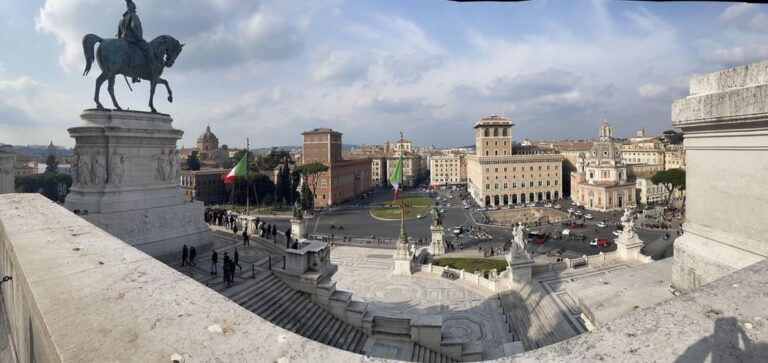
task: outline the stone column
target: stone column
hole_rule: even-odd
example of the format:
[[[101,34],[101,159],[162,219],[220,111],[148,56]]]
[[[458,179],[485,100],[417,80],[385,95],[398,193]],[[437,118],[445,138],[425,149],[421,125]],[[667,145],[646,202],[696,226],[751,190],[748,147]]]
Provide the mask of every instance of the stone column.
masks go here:
[[[642,255],[640,251],[644,244],[638,237],[635,233],[627,234],[623,233],[615,240],[617,247],[617,252],[621,259],[626,260],[633,260],[638,261]]]
[[[11,145],[0,145],[0,194],[13,193],[15,192],[15,166],[16,154],[11,151]]]
[[[512,252],[506,257],[509,265],[511,287],[514,289],[519,289],[532,282],[532,268],[534,261],[525,252],[518,254]]]
[[[429,249],[430,254],[437,256],[445,254],[445,248],[446,250],[445,244],[443,240],[444,236],[444,231],[441,225],[437,226],[433,225],[430,227],[432,238],[431,243]]]
[[[180,188],[179,176],[180,168],[176,143],[184,133],[172,127],[172,119],[169,115],[154,113],[99,110],[86,110],[81,115],[81,125],[67,129],[76,142],[71,172],[73,184],[65,201],[65,207],[127,243],[149,254],[156,255],[180,251],[182,245],[195,246],[211,243],[210,229],[204,222],[204,208],[201,202],[187,203]]]
[[[683,226],[684,234],[676,240],[674,247],[673,287],[681,291],[687,291],[768,257],[768,227],[765,218],[768,214],[768,189],[765,185],[765,177],[768,172],[768,80],[768,61],[761,62],[694,77],[690,80],[690,95],[672,104],[672,125],[683,130],[686,155],[686,216]]]

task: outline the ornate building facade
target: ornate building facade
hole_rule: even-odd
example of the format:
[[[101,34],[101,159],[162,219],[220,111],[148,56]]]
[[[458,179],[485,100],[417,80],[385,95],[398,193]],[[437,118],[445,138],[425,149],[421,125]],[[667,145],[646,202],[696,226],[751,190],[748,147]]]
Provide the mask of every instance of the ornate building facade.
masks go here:
[[[467,157],[467,179],[468,191],[477,204],[482,206],[505,205],[556,200],[562,197],[562,178],[563,156],[552,149],[529,146],[513,147],[512,136],[513,123],[508,119],[497,116],[490,116],[482,119],[475,124],[476,153]]]
[[[605,120],[601,125],[599,131],[599,137],[588,154],[581,153],[577,162],[577,170],[571,173],[571,194],[572,200],[588,209],[603,211],[619,210],[636,203],[635,190],[635,183],[628,180],[628,170],[622,159],[621,152],[613,141],[611,125]]]

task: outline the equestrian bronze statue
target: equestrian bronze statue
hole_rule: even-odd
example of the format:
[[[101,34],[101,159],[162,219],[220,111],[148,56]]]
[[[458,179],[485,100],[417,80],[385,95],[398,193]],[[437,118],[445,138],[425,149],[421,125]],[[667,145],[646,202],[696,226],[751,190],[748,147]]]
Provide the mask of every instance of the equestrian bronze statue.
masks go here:
[[[132,78],[134,83],[141,79],[148,80],[150,84],[150,94],[149,105],[152,113],[157,112],[153,104],[155,90],[158,83],[163,84],[168,92],[168,101],[173,102],[172,92],[167,81],[160,77],[166,67],[170,68],[174,64],[184,45],[169,35],[161,35],[148,42],[143,39],[143,31],[140,20],[136,12],[136,7],[132,0],[126,0],[127,9],[119,23],[117,38],[104,39],[93,34],[86,34],[82,40],[86,65],[83,75],[87,75],[95,58],[102,72],[96,80],[94,100],[99,110],[104,109],[99,99],[100,88],[104,81],[108,81],[108,90],[115,109],[122,110],[117,101],[114,94],[115,79],[118,74]],[[94,55],[94,47],[97,42],[101,44]]]

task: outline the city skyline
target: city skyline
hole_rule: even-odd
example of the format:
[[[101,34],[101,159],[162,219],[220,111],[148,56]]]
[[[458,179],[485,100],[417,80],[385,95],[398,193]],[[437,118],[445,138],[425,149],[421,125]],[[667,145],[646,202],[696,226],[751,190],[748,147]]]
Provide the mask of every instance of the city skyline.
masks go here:
[[[238,148],[240,139],[251,137],[253,147],[299,144],[301,131],[322,126],[341,131],[350,144],[378,144],[397,137],[381,134],[385,130],[403,130],[416,145],[457,146],[472,145],[471,126],[485,115],[499,114],[515,122],[514,140],[591,139],[603,118],[614,124],[616,137],[628,137],[643,126],[651,136],[670,128],[670,101],[684,97],[689,76],[765,58],[768,49],[759,43],[766,6],[742,4],[637,3],[600,1],[463,4],[444,1],[416,2],[311,2],[193,1],[182,9],[170,2],[136,1],[147,39],[162,34],[172,34],[187,44],[177,62],[165,75],[176,92],[175,103],[166,103],[162,88],[156,97],[158,111],[171,114],[185,134],[179,145],[190,146],[207,124],[211,124],[223,143]],[[119,17],[97,18],[96,13],[119,14],[125,9],[122,2],[100,4],[98,11],[82,0],[0,2],[0,43],[11,49],[0,61],[0,142],[19,145],[53,143],[70,147],[74,144],[65,130],[75,125],[81,110],[93,107],[91,99],[95,75],[80,77],[84,63],[80,41],[84,33],[113,36]],[[135,85],[132,95],[123,81],[118,80],[116,94],[126,108],[146,110],[147,82]]]

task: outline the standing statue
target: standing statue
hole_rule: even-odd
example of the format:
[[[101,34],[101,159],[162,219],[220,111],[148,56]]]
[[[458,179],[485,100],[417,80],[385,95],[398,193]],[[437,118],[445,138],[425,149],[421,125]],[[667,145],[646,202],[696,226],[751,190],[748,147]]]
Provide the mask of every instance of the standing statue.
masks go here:
[[[86,64],[83,75],[87,75],[95,58],[103,72],[97,77],[94,99],[99,110],[105,109],[99,99],[100,88],[104,81],[108,81],[108,90],[115,109],[122,110],[116,100],[114,93],[115,76],[119,74],[130,77],[136,82],[140,79],[150,80],[150,96],[149,105],[152,113],[157,112],[153,104],[155,90],[158,83],[164,85],[168,92],[168,101],[173,102],[172,92],[167,81],[160,77],[165,67],[171,67],[181,52],[184,45],[169,35],[160,35],[148,43],[144,40],[141,22],[136,12],[136,6],[133,0],[126,0],[127,9],[119,23],[118,28],[117,38],[105,39],[93,34],[85,35],[82,42]],[[94,47],[96,43],[101,43],[98,49],[94,55]]]
[[[165,149],[162,149],[160,154],[154,156],[157,161],[156,178],[161,181],[165,181],[167,180],[169,164],[169,156],[165,154]]]
[[[293,219],[296,220],[302,220],[303,218],[303,213],[300,201],[300,198],[294,202],[292,213],[293,211]]]
[[[106,172],[107,164],[105,155],[102,154],[101,149],[97,149],[96,154],[93,160],[93,185],[101,185],[101,183],[105,182],[106,178]]]
[[[110,171],[109,180],[112,185],[120,185],[122,182],[124,177],[125,169],[127,158],[126,156],[117,152],[116,148],[110,158]]]
[[[169,167],[167,180],[177,180],[179,176],[179,170],[180,172],[179,163],[179,157],[178,150],[174,150],[169,153]]]
[[[78,170],[80,162],[80,154],[77,146],[75,146],[70,164],[70,171],[72,180],[74,185],[79,185],[79,170]]]
[[[525,227],[519,222],[517,226],[513,228],[514,245],[512,250],[519,255],[520,253],[525,251],[526,245]]]
[[[80,152],[80,155],[77,169],[79,173],[79,177],[78,178],[82,186],[83,185],[89,185],[91,180],[92,160],[90,155],[86,152]]]
[[[630,238],[634,236],[634,230],[633,232],[634,224],[634,218],[632,214],[631,209],[625,209],[625,213],[621,218],[621,222],[623,227],[622,230],[622,234]]]
[[[433,216],[432,225],[435,226],[442,226],[442,221],[443,217],[439,210],[437,206],[433,206],[432,214]]]

